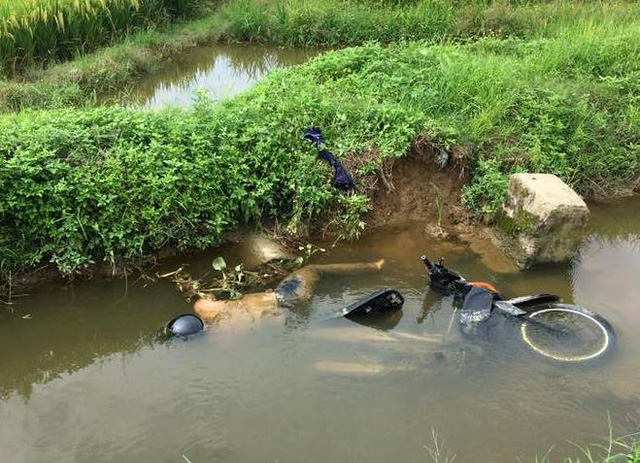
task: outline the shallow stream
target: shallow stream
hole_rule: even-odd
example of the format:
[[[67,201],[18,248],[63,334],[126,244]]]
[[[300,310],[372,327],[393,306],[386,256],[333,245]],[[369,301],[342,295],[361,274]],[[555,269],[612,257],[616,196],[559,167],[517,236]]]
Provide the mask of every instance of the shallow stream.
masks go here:
[[[606,438],[609,415],[616,433],[637,431],[640,414],[640,284],[640,200],[629,200],[592,208],[591,231],[574,263],[522,272],[500,273],[491,258],[484,260],[461,245],[426,238],[417,224],[373,230],[356,243],[340,243],[326,254],[314,256],[316,262],[346,262],[386,258],[387,264],[379,274],[322,280],[307,310],[233,329],[213,329],[190,341],[159,342],[154,333],[170,318],[191,309],[168,281],[145,285],[142,281],[98,281],[44,287],[0,310],[0,462],[183,462],[182,454],[194,462],[430,462],[435,433],[443,454],[457,455],[456,462],[500,462],[531,461],[551,450],[552,462],[579,452],[570,442],[587,443]],[[428,290],[419,255],[445,256],[450,266],[473,278],[493,281],[507,294],[551,292],[605,315],[618,333],[617,351],[603,362],[586,366],[559,364],[540,358],[522,343],[516,329],[475,341],[463,337],[455,326],[447,335],[453,302]],[[407,300],[398,323],[381,330],[330,317],[341,307],[385,285],[399,289]],[[194,274],[207,268],[213,257],[222,254],[233,263],[234,249],[225,248],[163,264],[168,270],[187,260]],[[444,352],[445,358],[437,360],[436,351]]]

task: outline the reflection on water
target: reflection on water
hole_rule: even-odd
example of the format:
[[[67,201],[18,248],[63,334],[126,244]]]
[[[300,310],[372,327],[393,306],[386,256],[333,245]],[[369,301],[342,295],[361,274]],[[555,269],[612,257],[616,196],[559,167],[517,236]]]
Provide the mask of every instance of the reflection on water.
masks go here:
[[[259,45],[215,44],[190,49],[168,64],[160,71],[152,74],[137,85],[132,95],[127,97],[127,102],[147,108],[155,108],[168,105],[187,107],[193,105],[195,92],[203,89],[210,99],[218,100],[232,96],[243,90],[247,89],[273,69],[302,63],[321,52],[321,49],[298,49]]]
[[[423,237],[420,225],[377,230],[355,243],[341,243],[317,261],[357,261],[383,257],[388,261],[381,274],[322,280],[307,312],[289,313],[282,322],[258,323],[239,333],[212,330],[189,342],[157,343],[153,334],[170,317],[190,309],[167,281],[145,287],[138,283],[95,281],[64,288],[44,288],[15,304],[14,311],[0,310],[0,461],[22,462],[121,461],[179,462],[183,453],[195,462],[431,461],[424,447],[432,445],[431,428],[436,429],[460,462],[532,460],[555,444],[552,456],[577,453],[567,441],[586,442],[605,437],[609,412],[618,432],[637,430],[640,409],[640,342],[637,337],[640,326],[638,278],[640,271],[640,200],[593,207],[592,231],[574,264],[510,273],[492,273],[480,257],[461,247]],[[508,322],[482,338],[468,338],[451,325],[452,301],[428,290],[419,256],[422,252],[446,257],[449,265],[470,277],[494,281],[507,294],[550,292],[604,314],[618,332],[618,350],[606,362],[590,367],[554,363],[537,357],[520,341],[518,328]],[[386,285],[400,290],[407,300],[400,316],[382,330],[331,317],[335,312],[358,298]],[[192,259],[191,271],[205,271],[214,255],[225,254],[233,264],[233,250],[224,248]]]
[[[2,307],[0,311],[0,398],[7,398],[14,392],[26,398],[30,396],[34,384],[43,384],[79,370],[112,353],[126,354],[136,352],[143,346],[153,343],[156,338],[155,331],[173,316],[191,310],[169,283],[145,288],[137,284],[126,285],[105,281],[96,281],[65,287],[44,288],[22,300],[12,307]]]

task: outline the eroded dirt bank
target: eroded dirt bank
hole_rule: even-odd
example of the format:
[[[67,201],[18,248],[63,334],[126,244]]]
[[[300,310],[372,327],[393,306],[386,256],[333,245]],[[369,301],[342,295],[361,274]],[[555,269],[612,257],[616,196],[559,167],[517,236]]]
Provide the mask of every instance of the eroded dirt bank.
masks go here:
[[[499,273],[509,273],[517,271],[518,267],[499,247],[499,239],[490,227],[473,217],[461,204],[461,191],[469,179],[469,173],[465,168],[468,155],[462,147],[455,147],[448,151],[423,139],[419,139],[414,142],[408,155],[388,163],[379,172],[371,187],[372,207],[365,220],[370,227],[415,222],[427,237],[448,240],[451,246],[467,249],[481,257],[486,266]]]
[[[496,239],[489,228],[477,222],[461,204],[461,191],[468,179],[468,173],[465,169],[466,153],[459,147],[448,151],[424,139],[417,139],[412,145],[410,151],[406,156],[393,160],[389,160],[374,174],[359,180],[360,190],[371,198],[371,210],[364,218],[368,229],[411,222],[416,223],[427,237],[448,240],[452,246],[470,249],[484,258],[500,271],[509,272],[516,268],[501,252],[496,245]],[[147,278],[153,274],[159,260],[179,258],[180,254],[187,260],[189,253],[181,253],[174,249],[166,249],[154,256],[140,261],[111,264],[93,264],[70,276],[63,276],[52,266],[41,266],[30,271],[12,275],[1,284],[0,291],[7,297],[22,293],[44,283],[102,278]],[[320,238],[321,233],[326,238],[327,229],[318,223],[305,229],[299,229],[300,237],[310,241]],[[240,243],[245,235],[244,231],[238,230],[226,234],[222,243]],[[361,159],[346,159],[345,163],[353,172]],[[285,232],[280,228],[276,227],[275,234]],[[273,224],[265,225],[268,229],[273,229]]]
[[[449,153],[425,140],[419,139],[412,144],[410,152],[404,157],[394,160],[388,160],[378,173],[376,180],[371,187],[372,207],[364,222],[373,227],[410,221],[420,221],[449,229],[456,224],[466,223],[471,220],[469,214],[461,205],[461,189],[469,178],[464,168],[464,153],[462,149],[454,149]],[[447,160],[445,165],[438,165],[439,156]]]

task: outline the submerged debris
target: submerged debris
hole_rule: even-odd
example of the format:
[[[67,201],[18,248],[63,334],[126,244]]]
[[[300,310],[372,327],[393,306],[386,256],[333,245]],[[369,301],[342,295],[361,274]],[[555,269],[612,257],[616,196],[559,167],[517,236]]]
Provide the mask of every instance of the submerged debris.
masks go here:
[[[394,372],[400,372],[415,371],[418,365],[407,365],[389,364],[374,362],[360,362],[338,361],[327,361],[326,360],[313,362],[313,367],[316,371],[324,373],[345,375],[366,376],[372,376],[385,375]]]
[[[302,243],[289,236],[279,235],[279,242],[264,234],[256,234],[248,237],[240,243],[243,258],[249,262],[250,267],[246,267],[244,262],[232,267],[228,266],[226,260],[220,256],[214,259],[211,264],[213,275],[208,273],[198,278],[194,277],[182,267],[157,277],[170,279],[175,283],[178,290],[189,300],[205,297],[216,300],[236,300],[241,298],[244,293],[267,290],[272,288],[287,275],[301,267],[306,260],[318,252],[326,251],[309,243]]]

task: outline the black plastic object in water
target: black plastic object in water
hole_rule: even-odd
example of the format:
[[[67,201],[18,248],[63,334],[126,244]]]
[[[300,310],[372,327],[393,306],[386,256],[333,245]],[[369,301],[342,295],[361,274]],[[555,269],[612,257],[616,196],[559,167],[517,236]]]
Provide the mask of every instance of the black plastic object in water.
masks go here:
[[[440,261],[433,263],[428,259],[426,255],[422,255],[421,259],[430,277],[429,283],[431,287],[445,294],[458,293],[466,294],[469,288],[465,279],[457,273],[444,266],[444,259],[440,259]]]
[[[348,319],[360,319],[379,316],[384,316],[397,311],[401,309],[404,303],[404,298],[398,291],[391,289],[383,289],[357,301],[343,309],[341,314]]]
[[[322,148],[323,138],[322,131],[318,128],[315,127],[311,128],[303,129],[303,138],[311,142],[316,147],[319,157],[329,163],[334,170],[334,175],[332,184],[335,188],[343,190],[349,190],[354,188],[354,184],[353,180],[339,160],[327,150]]]
[[[195,315],[191,314],[185,314],[177,316],[166,325],[165,330],[166,334],[174,336],[181,336],[185,337],[193,335],[203,331],[204,327],[203,321]]]
[[[510,299],[505,301],[513,305],[522,310],[529,307],[533,307],[545,304],[549,304],[554,303],[559,301],[559,296],[545,293],[546,294],[538,294],[534,295],[522,296]]]
[[[579,306],[558,303],[559,297],[551,294],[541,294],[518,297],[506,300],[489,284],[480,282],[470,283],[458,274],[445,267],[442,260],[434,264],[424,254],[421,258],[429,274],[431,287],[445,294],[454,294],[456,299],[465,298],[459,313],[459,322],[463,333],[477,336],[480,329],[485,335],[495,329],[486,321],[507,319],[503,317],[491,317],[494,309],[511,319],[519,321],[521,338],[535,352],[553,360],[565,362],[582,362],[594,360],[611,351],[616,342],[615,332],[609,323],[601,316]]]

